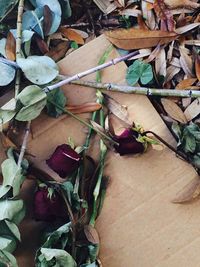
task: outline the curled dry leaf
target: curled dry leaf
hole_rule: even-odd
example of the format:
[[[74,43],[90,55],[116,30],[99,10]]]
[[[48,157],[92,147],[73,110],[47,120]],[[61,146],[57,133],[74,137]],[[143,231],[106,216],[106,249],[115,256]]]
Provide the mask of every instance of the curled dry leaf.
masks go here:
[[[110,112],[113,114],[121,120],[127,124],[131,126],[132,125],[128,117],[128,112],[126,107],[122,105],[114,99],[111,97],[105,94],[104,93],[104,97],[105,103]]]
[[[184,112],[185,116],[186,117],[188,121],[190,121],[200,114],[200,98],[195,99],[189,106],[188,106]]]
[[[159,52],[156,58],[155,62],[155,66],[156,74],[161,75],[165,77],[166,77],[167,68],[166,53],[164,48],[162,48]]]
[[[6,49],[6,55],[7,59],[14,61],[16,58],[16,42],[15,38],[11,32],[9,32],[7,36],[5,51]]]
[[[181,123],[187,123],[187,120],[185,115],[181,109],[176,103],[171,100],[163,98],[161,100],[162,106],[163,104],[164,109],[167,113],[170,116],[177,121]]]
[[[174,203],[178,203],[183,204],[191,201],[196,199],[196,198],[200,196],[200,181],[199,177],[198,177],[194,179],[189,183],[178,193],[176,198],[171,201]]]
[[[178,86],[177,84],[176,89],[181,90],[186,89],[190,89],[192,85],[196,82],[197,79],[195,78],[191,78],[189,79],[185,79],[178,83]]]
[[[170,8],[174,9],[180,7],[192,9],[195,9],[200,7],[200,4],[197,3],[193,1],[189,0],[164,0],[165,4]]]
[[[64,57],[69,47],[69,42],[65,41],[63,41],[59,43],[56,47],[52,48],[51,49],[46,55],[50,57],[55,61],[56,61],[56,62]]]
[[[98,110],[102,108],[101,104],[99,104],[95,102],[93,103],[87,103],[79,105],[70,105],[66,106],[67,110],[68,110],[75,114],[86,113],[93,112]]]
[[[195,61],[195,69],[196,75],[199,81],[200,81],[200,57],[198,56]]]
[[[71,41],[75,41],[78,44],[82,45],[84,44],[84,40],[81,35],[77,32],[70,28],[60,27],[60,32],[67,38]]]
[[[111,43],[120,48],[126,50],[137,49],[154,47],[159,44],[158,43],[161,45],[166,44],[177,38],[177,34],[173,32],[168,32],[157,30],[144,30],[132,28],[128,29],[120,29],[112,31],[109,31],[105,32],[105,34]]]
[[[90,243],[95,244],[99,244],[99,237],[98,233],[94,227],[90,225],[85,225],[84,228],[84,232],[87,239]]]
[[[189,78],[194,76],[192,72],[193,67],[192,58],[189,56],[184,48],[185,47],[180,47],[180,64],[183,70],[187,76]]]

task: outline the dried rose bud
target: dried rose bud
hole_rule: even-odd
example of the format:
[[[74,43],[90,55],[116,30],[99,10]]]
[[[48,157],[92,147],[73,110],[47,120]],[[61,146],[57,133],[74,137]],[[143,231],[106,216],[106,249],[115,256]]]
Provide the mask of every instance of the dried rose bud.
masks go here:
[[[60,177],[64,178],[69,175],[77,169],[79,165],[80,161],[80,155],[73,149],[68,145],[67,144],[63,144],[59,146],[58,146],[54,152],[51,156],[46,162],[49,167],[57,173]]]
[[[66,216],[64,207],[64,203],[62,198],[55,190],[51,197],[50,195],[49,197],[49,192],[47,187],[44,187],[40,188],[40,186],[36,192],[35,191],[34,198],[34,216],[36,220],[48,221],[52,221],[56,219],[57,218],[62,218]]]
[[[125,129],[123,133],[121,135],[117,136],[114,137],[114,140],[120,144],[114,146],[116,151],[122,156],[124,155],[131,154],[143,153],[145,149],[144,144],[138,141],[137,140],[138,136],[139,136],[138,132],[132,129]]]

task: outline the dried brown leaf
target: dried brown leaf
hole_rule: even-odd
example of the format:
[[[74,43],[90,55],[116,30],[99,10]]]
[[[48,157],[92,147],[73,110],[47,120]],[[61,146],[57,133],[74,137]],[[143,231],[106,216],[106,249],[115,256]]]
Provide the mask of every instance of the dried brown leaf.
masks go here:
[[[197,79],[195,78],[191,78],[189,79],[185,79],[180,82],[179,83],[176,87],[176,89],[180,90],[192,88],[190,87],[195,83]]]
[[[7,149],[11,147],[16,149],[17,147],[10,139],[10,138],[6,136],[3,132],[0,132],[0,140],[4,149]]]
[[[133,125],[132,124],[129,119],[128,117],[128,113],[127,108],[121,105],[121,104],[111,97],[105,94],[104,93],[104,97],[105,103],[110,112],[116,116],[117,117],[124,122],[129,125]]]
[[[7,36],[6,45],[6,49],[5,47],[6,53],[7,60],[8,59],[14,61],[16,58],[16,42],[15,38],[11,32],[9,32]]]
[[[196,75],[199,81],[200,81],[200,57],[198,56],[195,61],[195,69]]]
[[[75,114],[86,113],[93,112],[98,110],[102,108],[101,104],[99,104],[95,102],[93,103],[87,103],[79,105],[75,105],[75,106],[70,105],[66,106],[67,110],[68,110]]]
[[[47,44],[41,37],[36,35],[34,38],[35,38],[37,45],[40,50],[42,54],[46,54],[49,50],[49,48]]]
[[[200,24],[200,23],[192,23],[187,25],[186,25],[182,27],[176,29],[175,32],[178,34],[182,34],[187,32],[199,26]]]
[[[174,21],[172,12],[167,8],[165,3],[164,0],[155,0],[154,5],[154,9],[157,15],[161,20],[161,30],[170,31],[174,31],[175,27],[175,21]]]
[[[60,32],[67,38],[71,41],[75,41],[78,44],[82,45],[84,44],[84,40],[81,35],[77,32],[70,28],[60,27]]]
[[[44,18],[43,26],[44,34],[47,35],[48,35],[49,32],[51,28],[52,24],[53,18],[51,10],[48,5],[45,5],[43,10]]]
[[[105,32],[105,34],[111,43],[118,47],[126,50],[137,49],[154,47],[160,43],[160,45],[166,44],[177,38],[177,34],[173,32],[168,32],[156,30],[144,30],[132,28],[128,29],[120,29],[112,31],[109,31]]]
[[[99,236],[97,231],[93,226],[89,225],[85,225],[84,228],[84,232],[87,239],[90,243],[95,244],[99,244]]]
[[[162,97],[161,102],[165,110],[170,117],[171,115],[171,117],[179,122],[183,123],[187,123],[187,120],[183,112],[179,106],[171,100],[163,98]]]
[[[55,61],[57,62],[58,61],[64,57],[69,47],[69,42],[63,41],[64,42],[60,42],[56,47],[52,48],[51,49],[46,55],[50,57]]]
[[[195,99],[189,106],[188,106],[184,112],[185,116],[186,117],[188,121],[190,121],[194,118],[200,114],[200,98]]]
[[[194,179],[189,183],[178,193],[177,197],[173,200],[171,201],[174,203],[178,203],[183,204],[191,201],[196,199],[196,198],[200,196],[200,181],[199,177],[198,177]]]
[[[166,77],[167,70],[167,66],[166,53],[164,48],[162,48],[159,52],[159,53],[156,58],[155,61],[155,66],[156,74],[162,75],[162,76]]]

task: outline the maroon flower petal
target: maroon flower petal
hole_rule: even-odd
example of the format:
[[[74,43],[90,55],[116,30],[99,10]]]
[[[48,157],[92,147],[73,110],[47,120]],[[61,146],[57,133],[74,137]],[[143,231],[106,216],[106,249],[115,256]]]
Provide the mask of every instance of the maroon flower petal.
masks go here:
[[[135,139],[138,137],[138,132],[135,131],[131,129],[125,129],[123,133],[121,135],[113,137],[115,138],[113,139],[119,143],[119,145],[114,146],[116,151],[122,156],[124,155],[131,154],[135,154],[144,152],[144,145],[140,142]]]
[[[80,161],[80,155],[73,149],[68,145],[67,144],[63,144],[59,146],[58,146],[52,155],[46,162],[49,167],[57,173],[60,177],[64,178],[69,175],[77,169],[79,165]]]
[[[64,208],[64,203],[62,198],[58,193],[54,192],[53,196],[50,198],[48,195],[48,189],[46,188],[39,188],[38,191],[35,192],[34,197],[34,216],[36,220],[48,221],[52,221],[56,219],[57,218],[61,218],[65,217]]]

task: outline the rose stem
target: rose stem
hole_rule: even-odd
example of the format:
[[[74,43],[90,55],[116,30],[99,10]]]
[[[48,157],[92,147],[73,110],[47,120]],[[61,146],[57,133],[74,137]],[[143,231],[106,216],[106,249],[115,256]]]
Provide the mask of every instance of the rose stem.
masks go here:
[[[71,112],[69,110],[65,109],[56,103],[48,99],[47,101],[58,108],[59,109],[65,114],[67,114],[74,118],[75,119],[89,128],[93,130],[98,133],[98,134],[106,139],[110,142],[117,145],[119,144],[113,140],[113,139],[102,132],[96,128],[94,127],[90,124],[83,120],[82,119]]]
[[[115,92],[119,92],[129,94],[136,94],[150,96],[163,96],[163,97],[167,96],[186,97],[190,97],[196,98],[200,97],[200,91],[192,90],[186,90],[166,89],[159,89],[143,87],[138,87],[123,85],[114,84],[110,83],[99,83],[91,81],[84,81],[80,80],[78,81],[74,81],[71,83],[75,84],[88,87],[95,89],[111,91]]]
[[[67,84],[75,80],[78,80],[88,75],[96,72],[103,69],[121,62],[126,60],[138,54],[138,51],[133,51],[135,52],[132,52],[127,55],[113,59],[108,62],[102,64],[87,70],[74,75],[56,83],[52,85],[50,85],[44,88],[43,90],[48,93],[48,92],[53,90],[57,88]]]

